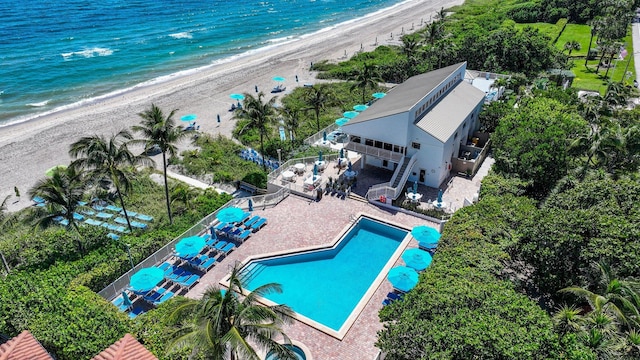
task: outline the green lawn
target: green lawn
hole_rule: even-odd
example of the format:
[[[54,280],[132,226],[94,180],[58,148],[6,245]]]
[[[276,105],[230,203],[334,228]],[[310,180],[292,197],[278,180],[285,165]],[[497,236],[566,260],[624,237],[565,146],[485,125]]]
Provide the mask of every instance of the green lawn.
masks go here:
[[[590,26],[586,25],[572,24],[567,24],[564,31],[563,31],[555,45],[557,48],[566,53],[564,49],[564,44],[569,41],[575,40],[579,42],[581,46],[581,50],[575,50],[571,53],[572,57],[575,56],[586,56],[588,50],[591,33]]]
[[[590,60],[586,68],[584,65],[584,58],[579,58],[574,60],[574,66],[571,70],[577,75],[573,83],[573,87],[583,90],[597,91],[603,94],[606,89],[608,79],[615,82],[619,82],[623,77],[628,63],[628,72],[632,73],[631,77],[625,80],[627,84],[632,84],[633,80],[636,76],[633,55],[634,51],[632,43],[632,39],[630,30],[624,40],[628,55],[622,60],[614,60],[614,67],[610,69],[607,79],[603,78],[606,72],[606,68],[601,68],[598,75],[595,73],[598,63],[599,58],[594,60]]]

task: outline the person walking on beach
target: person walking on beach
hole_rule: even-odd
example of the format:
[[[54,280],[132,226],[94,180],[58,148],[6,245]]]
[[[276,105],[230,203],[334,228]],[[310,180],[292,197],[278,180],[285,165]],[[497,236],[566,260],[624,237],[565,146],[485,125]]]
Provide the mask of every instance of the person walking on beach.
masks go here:
[[[255,92],[258,93],[259,91],[258,92],[258,87],[259,86],[255,85]]]
[[[295,80],[297,84],[299,80],[298,79],[298,75],[295,75]]]

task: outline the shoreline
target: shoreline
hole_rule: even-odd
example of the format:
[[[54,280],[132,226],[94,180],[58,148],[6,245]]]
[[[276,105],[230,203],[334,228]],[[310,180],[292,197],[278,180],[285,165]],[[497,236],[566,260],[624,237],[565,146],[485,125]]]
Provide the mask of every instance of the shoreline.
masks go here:
[[[398,44],[401,29],[408,33],[412,23],[417,31],[421,20],[443,7],[447,8],[461,4],[463,0],[445,1],[407,0],[385,9],[286,41],[250,51],[239,56],[225,58],[204,67],[183,70],[167,76],[168,80],[143,86],[136,85],[126,91],[57,112],[39,116],[33,119],[0,127],[0,160],[5,170],[0,187],[0,199],[12,194],[8,204],[8,211],[15,211],[30,205],[31,201],[25,195],[18,203],[13,196],[13,187],[17,185],[23,195],[44,175],[44,171],[52,166],[68,163],[70,159],[67,152],[70,144],[83,136],[98,135],[109,135],[139,122],[138,113],[148,108],[152,102],[157,105],[166,113],[177,108],[175,117],[179,124],[181,115],[193,113],[198,115],[197,124],[202,132],[230,137],[235,123],[227,110],[233,101],[228,96],[232,93],[254,93],[255,86],[265,93],[267,99],[271,97],[270,90],[274,85],[272,76],[283,76],[288,89],[308,83],[316,83],[315,74],[309,70],[311,62],[323,60],[336,61],[344,60],[345,51],[350,57],[363,46],[365,51],[372,51],[376,37],[379,45]],[[189,146],[186,142],[180,145],[181,150]],[[219,113],[221,120],[219,125],[215,118]],[[399,35],[390,40],[390,33]],[[294,79],[297,74],[299,80],[297,84]],[[184,76],[175,75],[187,72]]]

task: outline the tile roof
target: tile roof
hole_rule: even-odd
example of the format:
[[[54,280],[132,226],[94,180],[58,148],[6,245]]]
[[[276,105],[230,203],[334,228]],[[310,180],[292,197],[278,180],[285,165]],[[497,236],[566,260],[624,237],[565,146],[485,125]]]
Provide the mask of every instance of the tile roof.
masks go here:
[[[131,359],[140,360],[158,360],[154,355],[135,339],[132,335],[127,333],[119,340],[96,356],[91,359],[94,360],[133,360]]]
[[[4,344],[0,345],[0,360],[55,360],[28,330],[24,330],[24,331]]]

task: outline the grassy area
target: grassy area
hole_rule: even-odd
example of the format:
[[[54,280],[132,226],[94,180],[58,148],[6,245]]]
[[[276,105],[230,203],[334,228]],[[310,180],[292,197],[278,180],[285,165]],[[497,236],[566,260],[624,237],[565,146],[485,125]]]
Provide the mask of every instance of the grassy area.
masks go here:
[[[564,46],[566,42],[575,40],[579,42],[581,46],[581,50],[573,50],[570,56],[586,56],[589,46],[591,35],[591,31],[590,26],[586,25],[574,24],[567,24],[564,31],[563,31],[555,45],[557,48],[566,53]]]
[[[608,80],[615,82],[621,81],[625,74],[625,69],[628,65],[627,71],[633,74],[626,80],[626,84],[632,84],[636,76],[633,54],[634,52],[630,29],[624,40],[625,46],[629,54],[622,60],[614,60],[614,67],[610,69],[607,78],[604,77],[607,69],[601,67],[598,74],[596,72],[599,58],[589,61],[586,68],[583,59],[576,59],[572,70],[576,75],[572,86],[582,90],[597,91],[603,94],[606,89]]]
[[[530,27],[536,29],[541,33],[548,36],[552,42],[556,38],[562,29],[562,27],[558,27],[558,24],[542,23],[528,23],[524,24],[520,23],[516,24],[516,28],[520,30],[524,29],[526,27]]]

